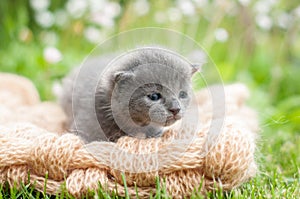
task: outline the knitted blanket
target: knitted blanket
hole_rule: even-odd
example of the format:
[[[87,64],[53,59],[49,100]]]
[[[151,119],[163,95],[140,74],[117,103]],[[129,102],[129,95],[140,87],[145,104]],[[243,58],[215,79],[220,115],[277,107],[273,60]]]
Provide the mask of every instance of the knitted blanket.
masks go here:
[[[220,118],[212,116],[211,96],[208,89],[203,89],[196,93],[197,102],[200,112],[201,128],[194,133],[195,137],[186,143],[189,126],[179,132],[174,128],[169,129],[161,138],[141,139],[129,137],[121,137],[117,143],[105,142],[100,142],[84,145],[78,136],[65,132],[64,125],[66,121],[66,117],[58,105],[52,102],[41,102],[34,86],[29,80],[16,75],[0,73],[0,184],[7,182],[11,186],[19,186],[21,182],[34,184],[35,188],[43,191],[46,179],[46,193],[55,194],[61,191],[62,186],[75,197],[80,197],[84,195],[90,190],[97,189],[100,182],[103,189],[108,192],[116,191],[119,196],[125,196],[123,176],[130,196],[135,196],[137,191],[140,197],[149,197],[150,193],[155,194],[155,186],[157,177],[166,189],[168,195],[177,198],[184,196],[190,196],[194,190],[200,190],[203,194],[220,186],[224,190],[230,190],[242,184],[255,175],[257,168],[255,161],[256,140],[258,128],[255,112],[244,104],[249,95],[247,88],[241,84],[228,85],[224,87],[225,93],[226,116],[218,136],[208,133],[212,123]]]

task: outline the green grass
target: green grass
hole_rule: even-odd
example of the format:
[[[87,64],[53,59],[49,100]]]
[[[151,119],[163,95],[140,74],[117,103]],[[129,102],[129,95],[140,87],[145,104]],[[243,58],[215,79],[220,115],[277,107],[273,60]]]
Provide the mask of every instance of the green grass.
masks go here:
[[[241,186],[240,188],[225,192],[220,189],[210,192],[207,195],[208,198],[289,198],[294,199],[298,198],[300,192],[299,188],[300,184],[299,176],[294,178],[287,179],[281,174],[275,171],[268,174],[262,173],[257,177],[253,179],[249,182]],[[0,186],[0,199],[33,198],[31,199],[44,198],[49,198],[53,199],[66,198],[73,199],[74,197],[68,194],[67,190],[63,187],[60,193],[55,196],[46,194],[46,192],[39,192],[34,189],[34,185],[28,184],[24,185],[23,183],[18,189],[15,187],[10,187],[6,184]],[[123,198],[128,199],[130,198],[127,191],[125,194],[125,197],[120,197],[116,192],[110,193],[105,192],[100,184],[99,185],[98,190],[92,190],[87,193],[83,198],[90,198],[96,196],[100,198],[111,199]],[[161,183],[157,179],[156,188],[156,195],[152,195],[152,197],[150,193],[150,198],[170,198],[164,186],[160,187],[159,184]],[[205,198],[205,196],[201,195],[200,190],[196,188],[190,198]],[[137,197],[139,192],[136,192]]]
[[[122,6],[122,12],[115,20],[115,25],[113,29],[108,29],[96,26],[108,36],[125,30],[147,26],[153,26],[173,29],[188,35],[194,39],[204,47],[216,65],[225,83],[242,82],[248,86],[251,92],[251,97],[248,101],[249,105],[258,111],[260,126],[256,157],[259,167],[259,173],[254,179],[235,190],[226,193],[220,190],[207,194],[209,198],[298,198],[300,194],[300,76],[300,19],[292,14],[297,5],[297,1],[279,1],[270,11],[269,15],[275,24],[279,13],[283,12],[291,15],[294,22],[287,28],[283,29],[275,25],[269,30],[263,30],[257,27],[255,20],[256,13],[254,0],[248,7],[243,7],[235,1],[236,11],[227,13],[223,8],[210,3],[204,8],[199,8],[193,17],[183,16],[179,22],[168,22],[158,23],[154,18],[158,11],[164,12],[170,7],[174,6],[172,1],[151,1],[151,7],[146,15],[140,17],[132,14],[132,1],[118,1]],[[90,25],[85,18],[71,20],[66,27],[59,27],[41,28],[33,19],[33,12],[27,0],[17,3],[4,0],[0,2],[0,71],[19,74],[27,77],[33,81],[37,87],[43,100],[53,100],[52,86],[55,81],[59,81],[72,67],[80,63],[86,55],[94,48],[94,44],[89,43],[83,36],[83,32],[74,32],[75,27],[86,27]],[[70,197],[64,192],[59,196],[49,196],[36,190],[30,185],[22,185],[21,189],[11,188],[6,185],[0,185],[0,199],[5,198],[61,198]],[[63,60],[55,64],[47,63],[43,57],[43,49],[48,45],[42,42],[41,33],[46,31],[53,31],[57,36],[59,41],[53,45],[63,53]],[[223,27],[228,31],[229,37],[225,43],[214,41],[214,30],[219,27]],[[32,34],[25,40],[20,40],[19,36],[24,27],[28,27]],[[64,7],[60,1],[53,0],[50,7],[51,12]],[[113,194],[109,195],[100,189],[98,195],[104,198],[119,198]],[[166,196],[164,187],[157,187],[158,198]],[[195,191],[193,198],[200,198],[199,192]]]

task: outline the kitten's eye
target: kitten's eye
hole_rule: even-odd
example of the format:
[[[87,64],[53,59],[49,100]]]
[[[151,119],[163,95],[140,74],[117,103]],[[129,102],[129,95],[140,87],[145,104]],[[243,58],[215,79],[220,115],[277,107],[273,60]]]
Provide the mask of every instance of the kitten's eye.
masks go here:
[[[159,93],[153,93],[149,95],[146,96],[151,100],[153,101],[157,101],[161,98],[161,94]]]
[[[187,98],[188,94],[186,92],[182,91],[179,93],[179,98]]]

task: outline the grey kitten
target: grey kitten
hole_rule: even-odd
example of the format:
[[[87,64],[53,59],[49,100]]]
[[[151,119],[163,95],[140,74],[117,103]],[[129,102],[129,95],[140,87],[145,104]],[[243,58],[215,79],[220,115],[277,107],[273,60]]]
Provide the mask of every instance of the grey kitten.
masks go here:
[[[192,75],[197,69],[191,64],[177,54],[166,49],[155,47],[142,47],[124,54],[114,59],[111,57],[102,57],[94,59],[86,64],[81,69],[77,68],[70,75],[64,79],[63,84],[64,91],[60,99],[61,104],[65,111],[69,119],[68,127],[73,131],[78,134],[87,142],[106,140],[116,142],[121,136],[128,135],[142,138],[157,137],[163,134],[164,128],[173,124],[182,118],[189,104],[191,97],[191,79]]]

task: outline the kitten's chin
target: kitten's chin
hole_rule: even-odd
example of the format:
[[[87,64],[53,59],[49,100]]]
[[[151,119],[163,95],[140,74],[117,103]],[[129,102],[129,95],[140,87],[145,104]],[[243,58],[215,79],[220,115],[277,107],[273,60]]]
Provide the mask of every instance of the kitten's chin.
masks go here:
[[[166,120],[152,120],[152,124],[155,126],[162,127],[167,127],[172,125],[177,122],[177,121],[181,119],[181,115],[174,115],[176,116],[171,115],[169,116],[168,116],[164,119]]]

